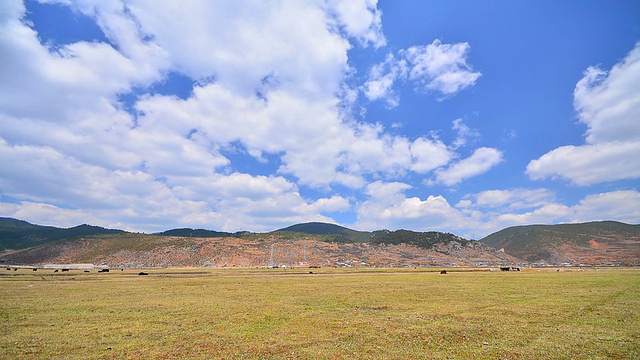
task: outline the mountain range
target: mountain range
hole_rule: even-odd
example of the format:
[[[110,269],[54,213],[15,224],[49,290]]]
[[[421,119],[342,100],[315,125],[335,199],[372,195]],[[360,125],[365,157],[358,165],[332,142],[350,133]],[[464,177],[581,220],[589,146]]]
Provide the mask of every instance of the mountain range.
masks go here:
[[[553,264],[567,263],[576,264],[606,264],[611,263],[634,264],[640,264],[640,225],[631,225],[613,221],[602,221],[576,224],[540,225],[519,226],[503,229],[480,240],[484,243],[528,262],[545,262]]]
[[[640,265],[640,225],[631,225],[610,221],[575,224],[517,226],[504,229],[477,241],[465,239],[449,233],[396,230],[359,231],[333,224],[314,222],[294,225],[266,233],[253,233],[245,231],[232,233],[190,228],[174,229],[154,234],[140,234],[88,225],[82,225],[66,229],[32,224],[25,221],[8,218],[0,218],[0,254],[4,262],[25,264],[60,263],[93,263],[116,267],[225,266],[258,266],[282,264],[301,264],[323,266],[432,266],[483,266],[536,264],[541,265]]]

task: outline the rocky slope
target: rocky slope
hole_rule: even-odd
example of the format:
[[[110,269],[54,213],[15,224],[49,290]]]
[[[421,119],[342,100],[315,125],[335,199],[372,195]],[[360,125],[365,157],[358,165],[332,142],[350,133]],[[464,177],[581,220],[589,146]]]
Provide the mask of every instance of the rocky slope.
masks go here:
[[[191,267],[265,267],[270,265],[285,266],[350,266],[354,267],[367,266],[387,267],[394,266],[475,266],[479,264],[489,266],[516,263],[520,260],[475,241],[450,241],[438,243],[427,249],[413,245],[401,244],[396,245],[363,243],[343,243],[323,241],[318,236],[304,235],[293,236],[289,234],[285,237],[267,234],[246,239],[234,237],[214,238],[177,237],[136,234],[117,234],[87,237],[50,243],[27,249],[6,251],[1,255],[6,263],[40,265],[56,263],[92,263],[98,265],[106,265],[112,268]]]
[[[606,265],[616,264],[625,265],[640,265],[640,225],[630,225],[618,222],[605,221],[576,224],[544,225],[535,225],[511,227],[492,234],[480,240],[484,244],[504,251],[509,254],[525,260],[530,263]]]

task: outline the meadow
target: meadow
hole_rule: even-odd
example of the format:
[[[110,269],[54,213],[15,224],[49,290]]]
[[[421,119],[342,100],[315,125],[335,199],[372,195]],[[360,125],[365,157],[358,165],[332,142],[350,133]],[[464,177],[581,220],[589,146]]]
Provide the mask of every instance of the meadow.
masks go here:
[[[502,272],[449,270],[445,276],[432,269],[323,269],[159,269],[146,271],[149,276],[138,276],[136,271],[101,273],[76,271],[55,274],[42,270],[35,272],[23,270],[0,273],[0,358],[9,359],[427,359],[477,359],[640,358],[640,268],[592,269],[581,271],[542,271]]]

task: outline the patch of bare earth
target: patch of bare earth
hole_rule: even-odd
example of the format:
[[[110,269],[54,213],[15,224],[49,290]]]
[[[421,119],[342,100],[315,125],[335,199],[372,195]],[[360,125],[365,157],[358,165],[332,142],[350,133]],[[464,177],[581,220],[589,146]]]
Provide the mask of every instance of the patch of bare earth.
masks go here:
[[[320,241],[312,237],[289,240],[270,236],[258,239],[226,238],[195,238],[152,236],[144,236],[129,238],[116,237],[90,238],[17,251],[7,255],[14,262],[35,264],[42,263],[84,263],[103,264],[113,268],[193,267],[265,267],[269,265],[286,266],[348,266],[352,267],[371,266],[383,267],[398,266],[405,267],[497,265],[521,261],[478,242],[464,244],[453,241],[439,244],[429,249],[406,244],[396,245],[378,245],[367,243],[336,243]]]

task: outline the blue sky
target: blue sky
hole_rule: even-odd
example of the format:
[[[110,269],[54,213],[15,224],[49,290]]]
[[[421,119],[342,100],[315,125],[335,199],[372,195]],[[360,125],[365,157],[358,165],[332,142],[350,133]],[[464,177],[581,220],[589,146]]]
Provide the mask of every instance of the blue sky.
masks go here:
[[[183,226],[228,231],[268,231],[305,221],[326,221],[361,230],[398,229],[446,231],[475,240],[508,226],[610,220],[640,224],[640,4],[636,1],[295,1],[223,2],[199,1],[7,1],[0,6],[0,214],[42,224],[68,227],[84,223],[149,233]]]

